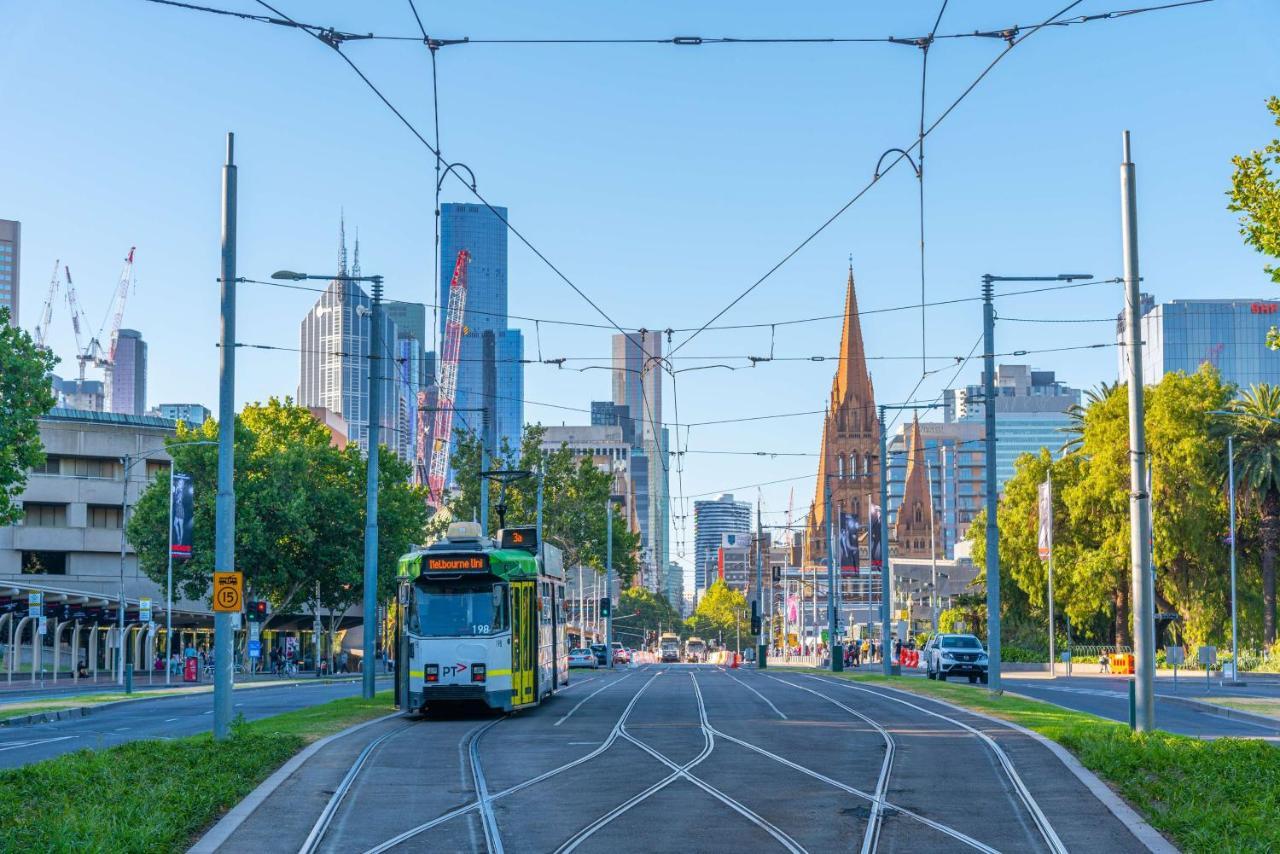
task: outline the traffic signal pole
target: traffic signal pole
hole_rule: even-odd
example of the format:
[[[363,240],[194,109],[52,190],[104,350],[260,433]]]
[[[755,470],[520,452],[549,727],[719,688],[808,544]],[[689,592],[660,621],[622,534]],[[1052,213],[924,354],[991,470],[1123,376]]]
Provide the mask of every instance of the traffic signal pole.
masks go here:
[[[772,631],[766,632],[764,628],[763,560],[763,543],[760,502],[758,498],[757,503],[756,571],[756,589],[755,604],[759,626],[757,633],[757,643],[756,660],[758,669],[765,669],[767,665],[768,635]]]
[[[606,498],[606,582],[603,600],[608,601],[605,613],[605,640],[607,665],[611,670],[613,666],[612,637],[612,602],[611,597],[613,576],[612,557],[612,498]]]

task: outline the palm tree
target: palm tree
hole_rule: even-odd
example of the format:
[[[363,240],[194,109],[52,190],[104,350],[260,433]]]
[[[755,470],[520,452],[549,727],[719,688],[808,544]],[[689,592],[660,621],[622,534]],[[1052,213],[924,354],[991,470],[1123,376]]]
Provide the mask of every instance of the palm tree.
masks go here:
[[[1083,447],[1086,417],[1089,407],[1106,400],[1122,386],[1119,382],[1109,383],[1104,381],[1095,388],[1084,391],[1086,400],[1084,404],[1073,404],[1065,411],[1071,420],[1069,424],[1059,428],[1059,432],[1069,435],[1060,450],[1064,453],[1071,453],[1079,450]]]
[[[1280,386],[1256,384],[1242,394],[1230,407],[1235,416],[1227,426],[1234,437],[1233,456],[1237,486],[1253,502],[1258,513],[1262,553],[1262,565],[1265,643],[1270,646],[1276,639],[1276,559],[1280,544]]]

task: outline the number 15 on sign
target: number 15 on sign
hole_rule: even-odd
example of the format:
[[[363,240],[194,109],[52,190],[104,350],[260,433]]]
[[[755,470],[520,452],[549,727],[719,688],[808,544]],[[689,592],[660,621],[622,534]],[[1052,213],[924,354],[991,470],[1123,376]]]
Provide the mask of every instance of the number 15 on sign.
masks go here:
[[[213,576],[213,611],[218,612],[240,612],[242,608],[243,574],[239,572],[215,572]]]

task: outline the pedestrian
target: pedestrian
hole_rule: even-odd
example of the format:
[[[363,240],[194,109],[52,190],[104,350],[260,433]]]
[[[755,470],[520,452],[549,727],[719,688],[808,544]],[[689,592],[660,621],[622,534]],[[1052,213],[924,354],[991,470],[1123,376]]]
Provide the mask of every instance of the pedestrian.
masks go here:
[[[338,668],[338,672],[348,672],[349,657],[348,653],[345,649],[339,654]]]
[[[1100,673],[1105,674],[1110,674],[1109,657],[1105,652],[1100,655],[1099,659]]]
[[[860,665],[861,653],[861,642],[856,640],[851,645],[851,656],[852,666],[856,668]]]
[[[78,662],[77,673],[78,678],[87,678],[88,676],[87,662],[83,659]]]
[[[902,642],[901,639],[896,639],[894,645],[894,658],[900,661],[901,659]]]

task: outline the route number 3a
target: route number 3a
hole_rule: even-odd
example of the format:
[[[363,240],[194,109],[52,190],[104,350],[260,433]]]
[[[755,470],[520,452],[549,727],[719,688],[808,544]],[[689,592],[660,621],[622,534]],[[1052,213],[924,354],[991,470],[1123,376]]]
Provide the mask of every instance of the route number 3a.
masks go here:
[[[218,612],[240,612],[242,608],[243,574],[239,572],[214,572],[213,577],[213,611]]]

